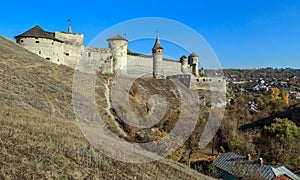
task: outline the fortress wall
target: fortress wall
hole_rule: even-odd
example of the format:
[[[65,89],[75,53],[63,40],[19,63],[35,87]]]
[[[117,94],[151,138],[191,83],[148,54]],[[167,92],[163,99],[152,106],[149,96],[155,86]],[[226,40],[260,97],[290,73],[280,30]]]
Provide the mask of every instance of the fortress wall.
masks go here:
[[[62,55],[62,53],[63,43],[49,39],[41,38],[21,38],[19,43],[25,48],[30,51],[42,57],[55,63],[60,64],[64,63],[64,59]]]
[[[84,35],[79,33],[77,34],[70,33],[64,32],[54,32],[55,34],[55,38],[59,39],[63,41],[64,41],[65,44],[70,44],[74,46],[80,47],[83,46],[84,42]]]
[[[64,44],[63,51],[64,60],[64,64],[73,68],[75,67],[82,54],[84,50],[84,47],[78,47],[67,44]]]
[[[137,77],[141,75],[144,77],[153,77],[153,58],[151,57],[135,56],[131,55],[127,55],[127,70],[128,76],[133,77]]]
[[[62,32],[55,32],[55,38],[59,39],[63,41],[64,41],[63,52],[64,60],[64,64],[66,65],[74,68],[76,65],[84,50],[84,44],[83,46],[84,38],[83,34],[74,34]]]
[[[166,76],[170,76],[174,75],[183,74],[181,70],[181,63],[179,61],[163,60],[163,65],[162,63],[163,69],[163,71]]]
[[[191,89],[199,89],[210,90],[214,90],[219,91],[217,90],[222,90],[222,88],[226,87],[226,80],[220,77],[192,77]]]
[[[188,65],[184,68],[182,68],[183,73],[186,73],[184,74],[188,73],[192,73],[192,67],[189,65]]]
[[[133,76],[135,77],[141,74],[145,74],[146,77],[153,77],[153,59],[152,57],[148,57],[138,56],[129,55],[127,56],[128,62],[128,74],[129,76]],[[181,63],[177,61],[163,60],[162,67],[165,76],[170,76],[178,74],[182,74],[181,69]]]
[[[96,48],[86,47],[84,53],[83,51],[82,59],[83,57],[82,62],[85,63],[80,65],[90,66],[91,67],[92,66],[95,71],[96,72],[100,72],[103,74],[112,74],[113,72],[113,56],[110,49],[106,48]]]
[[[53,57],[52,55],[53,60],[52,61],[57,63],[58,64],[65,64],[63,51],[64,47],[64,44],[60,42],[54,41],[53,44]]]
[[[177,79],[187,87],[190,89],[195,90],[199,89],[204,90],[211,90],[218,91],[225,90],[221,88],[227,87],[226,86],[226,82],[223,78],[217,77],[195,77],[194,75],[190,74],[183,74],[179,75],[176,75],[168,76],[169,79]]]
[[[167,77],[170,79],[177,79],[188,88],[190,88],[191,84],[191,74],[184,74],[180,75],[175,75]]]

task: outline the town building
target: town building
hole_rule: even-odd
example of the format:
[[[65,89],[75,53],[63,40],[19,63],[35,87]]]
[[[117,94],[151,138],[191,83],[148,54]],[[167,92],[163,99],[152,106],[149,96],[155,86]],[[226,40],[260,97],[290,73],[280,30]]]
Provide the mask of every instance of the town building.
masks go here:
[[[250,154],[244,156],[237,154],[233,152],[227,152],[229,153],[224,153],[219,156],[213,163],[221,172],[221,178],[225,180],[242,179],[253,179],[253,177],[266,180],[286,180],[291,179],[296,180],[300,180],[298,176],[283,166],[279,166],[264,164],[262,157],[257,160],[253,160]]]

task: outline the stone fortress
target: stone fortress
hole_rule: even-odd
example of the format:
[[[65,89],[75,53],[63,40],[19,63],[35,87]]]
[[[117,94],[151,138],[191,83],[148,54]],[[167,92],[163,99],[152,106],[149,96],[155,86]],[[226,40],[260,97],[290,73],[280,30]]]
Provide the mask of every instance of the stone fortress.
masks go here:
[[[199,73],[199,61],[198,56],[194,53],[192,53],[187,57],[183,55],[179,60],[174,60],[163,58],[163,53],[164,49],[161,45],[159,37],[157,35],[155,43],[152,49],[152,56],[131,52],[128,47],[128,40],[118,34],[112,37],[107,39],[108,43],[108,48],[97,48],[84,46],[84,35],[80,33],[73,33],[70,25],[68,28],[68,32],[48,32],[37,26],[36,26],[15,37],[17,43],[32,52],[54,63],[61,64],[74,68],[75,68],[78,61],[82,57],[87,64],[93,64],[96,69],[94,71],[104,74],[111,74],[120,73],[123,75],[131,77],[136,77],[143,73],[143,77],[151,77],[159,79],[172,78],[179,80],[190,89],[210,89],[210,82],[216,82],[221,84],[226,82],[221,77],[209,78],[204,75],[203,68]]]

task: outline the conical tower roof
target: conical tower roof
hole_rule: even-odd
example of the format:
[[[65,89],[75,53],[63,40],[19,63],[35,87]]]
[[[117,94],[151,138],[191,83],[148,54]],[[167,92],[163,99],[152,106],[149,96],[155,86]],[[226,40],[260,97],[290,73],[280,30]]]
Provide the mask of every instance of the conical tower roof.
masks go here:
[[[184,62],[182,61],[187,60],[187,57],[184,55],[180,57],[180,62]]]
[[[188,58],[184,55],[179,58],[181,59],[186,59]]]
[[[64,42],[56,38],[55,37],[55,36],[53,32],[48,32],[44,30],[39,26],[38,25],[21,34],[17,36],[15,36],[16,39],[22,37],[27,37],[40,38],[44,38],[53,40],[61,42]]]
[[[198,57],[198,55],[193,52],[188,56],[191,57]]]
[[[116,35],[106,40],[109,40],[107,41],[112,40],[121,40],[128,41],[128,40],[119,34],[116,34]]]
[[[157,35],[155,43],[152,49],[152,51],[154,51],[158,49],[163,49],[160,43],[160,40],[158,36]]]

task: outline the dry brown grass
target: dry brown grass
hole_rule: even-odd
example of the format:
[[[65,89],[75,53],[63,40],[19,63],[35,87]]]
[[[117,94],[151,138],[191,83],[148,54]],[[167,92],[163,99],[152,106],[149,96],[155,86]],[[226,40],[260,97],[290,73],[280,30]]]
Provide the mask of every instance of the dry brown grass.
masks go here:
[[[163,160],[155,162],[143,164],[133,164],[116,161],[93,149],[83,136],[77,125],[73,110],[71,97],[73,70],[64,66],[55,65],[31,53],[14,43],[4,38],[0,37],[0,151],[0,179],[81,179],[85,178],[90,179],[205,179],[207,178],[183,165],[167,160]],[[99,111],[105,115],[104,107],[105,105],[103,98],[103,87],[101,84],[98,91]],[[113,123],[109,123],[113,127]]]

